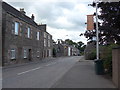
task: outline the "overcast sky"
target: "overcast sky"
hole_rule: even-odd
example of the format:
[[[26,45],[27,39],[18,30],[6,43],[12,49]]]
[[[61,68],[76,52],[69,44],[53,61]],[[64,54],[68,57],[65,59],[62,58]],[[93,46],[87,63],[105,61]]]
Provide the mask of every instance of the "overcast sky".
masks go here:
[[[87,5],[90,4],[94,1],[92,0],[81,0],[83,1],[77,0],[35,0],[35,3],[34,0],[22,0],[22,2],[19,1],[21,0],[4,0],[14,7],[19,10],[20,8],[24,8],[27,16],[31,17],[31,16],[33,13],[35,17],[35,21],[39,24],[47,24],[47,31],[51,34],[52,34],[54,40],[61,39],[65,40],[66,39],[70,39],[76,42],[81,41],[82,41],[86,44],[87,43],[87,39],[83,36],[81,37],[79,36],[80,34],[85,32],[86,28],[86,27],[85,23],[87,18],[86,15],[93,14],[95,10],[93,7]]]

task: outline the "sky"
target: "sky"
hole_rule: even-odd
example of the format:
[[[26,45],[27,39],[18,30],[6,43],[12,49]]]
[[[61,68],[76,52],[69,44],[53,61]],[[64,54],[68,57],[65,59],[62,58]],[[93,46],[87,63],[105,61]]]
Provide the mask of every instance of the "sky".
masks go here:
[[[69,39],[73,40],[75,42],[81,41],[87,44],[87,39],[83,36],[79,36],[82,32],[83,34],[86,30],[86,24],[85,24],[87,20],[87,16],[85,15],[93,14],[95,12],[95,8],[88,6],[88,4],[92,4],[93,0],[59,0],[21,0],[23,1],[17,0],[3,0],[8,3],[14,7],[19,10],[20,8],[24,8],[25,11],[27,16],[31,17],[32,14],[34,14],[35,18],[35,22],[39,24],[47,24],[47,31],[52,35],[54,40],[56,41],[58,39],[63,39],[61,40]]]

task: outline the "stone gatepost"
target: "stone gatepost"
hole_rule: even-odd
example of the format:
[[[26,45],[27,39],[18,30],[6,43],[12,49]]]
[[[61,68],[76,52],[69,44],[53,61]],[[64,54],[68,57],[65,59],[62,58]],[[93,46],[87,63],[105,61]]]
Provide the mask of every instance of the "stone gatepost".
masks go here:
[[[0,89],[2,89],[2,67],[1,69],[2,65],[2,1],[0,0]]]
[[[120,90],[120,47],[118,48],[114,48],[112,51],[112,77],[113,83],[117,86],[115,87],[119,88],[119,90]]]
[[[2,1],[0,0],[0,66],[2,66]]]

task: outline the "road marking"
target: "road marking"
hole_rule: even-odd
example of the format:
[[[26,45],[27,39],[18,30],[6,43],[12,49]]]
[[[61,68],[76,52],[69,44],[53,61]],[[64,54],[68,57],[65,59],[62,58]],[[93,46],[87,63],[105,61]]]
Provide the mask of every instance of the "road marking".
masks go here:
[[[39,67],[37,68],[32,69],[19,73],[17,73],[17,75],[21,75],[35,70],[42,68],[43,67]],[[44,66],[48,66],[56,64],[56,62],[51,63]]]
[[[44,65],[46,66],[50,66],[52,64],[46,64],[48,65]]]
[[[56,64],[56,62],[53,62],[55,63],[51,63],[44,66],[48,66]]]
[[[39,67],[37,68],[36,68],[29,70],[19,73],[16,75],[20,75],[33,71],[41,68],[43,67]]]

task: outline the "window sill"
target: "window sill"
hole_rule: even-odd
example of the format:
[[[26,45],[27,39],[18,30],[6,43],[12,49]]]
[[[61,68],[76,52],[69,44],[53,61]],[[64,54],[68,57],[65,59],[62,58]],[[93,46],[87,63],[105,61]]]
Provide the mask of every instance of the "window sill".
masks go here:
[[[16,60],[16,58],[11,58],[12,61]]]
[[[16,36],[20,36],[18,34],[14,34]]]

